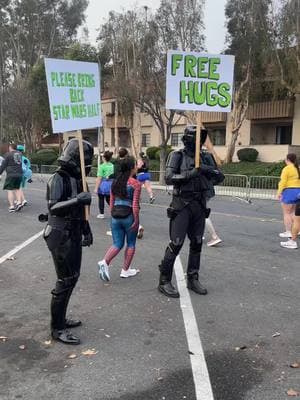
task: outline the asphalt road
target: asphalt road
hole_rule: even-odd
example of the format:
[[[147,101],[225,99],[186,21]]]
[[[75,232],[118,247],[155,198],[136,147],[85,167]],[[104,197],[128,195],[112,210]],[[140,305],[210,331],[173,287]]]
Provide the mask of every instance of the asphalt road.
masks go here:
[[[111,269],[112,283],[105,285],[98,279],[96,264],[112,241],[105,233],[110,220],[97,220],[96,198],[93,205],[91,221],[95,242],[92,248],[84,250],[81,278],[72,298],[70,309],[73,315],[82,319],[85,324],[76,330],[82,341],[81,346],[71,347],[49,341],[49,312],[50,292],[55,281],[54,268],[48,251],[40,238],[0,265],[0,335],[9,338],[4,341],[0,338],[0,399],[47,400],[178,400],[183,399],[196,400],[188,346],[179,301],[167,298],[157,292],[158,266],[168,241],[168,221],[164,210],[170,199],[166,192],[158,191],[155,205],[142,204],[141,219],[146,228],[144,240],[139,241],[134,264],[142,270],[136,278],[125,280],[118,278],[123,257],[116,258]],[[282,229],[280,206],[272,201],[256,201],[251,205],[229,198],[217,198],[212,202],[213,220],[223,242],[218,248],[203,248],[201,279],[208,289],[208,296],[198,296],[192,293],[191,297],[206,358],[215,400],[284,400],[290,388],[300,392],[300,369],[292,369],[289,365],[300,360],[300,323],[299,314],[300,292],[299,252],[280,249],[278,234]],[[45,183],[35,182],[29,188],[27,196],[30,205],[19,214],[8,214],[4,191],[0,190],[0,258],[13,248],[41,230],[43,226],[37,219],[37,215],[45,210]],[[185,265],[188,247],[186,243],[180,260]],[[94,355],[86,356],[81,352],[93,349]]]

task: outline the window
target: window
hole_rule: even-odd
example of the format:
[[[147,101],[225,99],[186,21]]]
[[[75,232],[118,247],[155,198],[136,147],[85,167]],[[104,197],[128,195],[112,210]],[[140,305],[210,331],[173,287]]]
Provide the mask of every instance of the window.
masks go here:
[[[111,114],[114,115],[115,114],[116,104],[117,103],[113,102],[111,104]]]
[[[209,130],[209,136],[211,140],[214,145],[223,146],[225,145],[226,141],[226,129],[212,129],[214,130]]]
[[[111,128],[111,146],[114,147],[115,145],[115,129],[113,128]]]
[[[288,126],[277,126],[276,129],[276,144],[288,144],[290,145],[292,141],[292,126],[290,125]]]
[[[143,133],[142,136],[142,144],[141,142],[142,147],[149,147],[151,143],[151,134],[147,133]]]
[[[173,133],[171,139],[171,146],[173,147],[177,147],[181,145],[181,139],[183,135],[182,133]]]
[[[128,129],[120,129],[119,132],[119,146],[122,147],[129,148],[131,147],[131,143],[130,134]]]

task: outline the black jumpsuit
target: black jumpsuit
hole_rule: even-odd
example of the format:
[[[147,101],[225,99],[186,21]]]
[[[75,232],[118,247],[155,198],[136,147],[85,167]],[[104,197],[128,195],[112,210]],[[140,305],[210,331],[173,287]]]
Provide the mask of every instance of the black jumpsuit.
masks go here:
[[[175,260],[183,245],[186,235],[188,236],[190,243],[189,256],[187,270],[188,277],[199,273],[200,265],[200,258],[202,246],[202,240],[205,227],[205,219],[209,211],[206,208],[206,192],[209,188],[207,179],[200,170],[195,170],[195,166],[194,155],[184,149],[182,150],[173,152],[169,157],[166,168],[166,184],[174,186],[172,202],[168,210],[170,221],[170,242],[160,266],[160,270],[167,280],[171,280],[174,266]]]
[[[74,178],[67,172],[61,169],[50,178],[47,187],[47,197],[49,212],[49,216],[48,223],[44,232],[44,238],[52,255],[57,276],[57,281],[55,287],[52,291],[51,312],[51,331],[60,331],[65,329],[66,319],[66,312],[70,297],[79,277],[82,257],[82,236],[89,233],[90,229],[87,221],[84,221],[84,206],[77,201],[77,195],[82,192],[82,185],[81,180]]]

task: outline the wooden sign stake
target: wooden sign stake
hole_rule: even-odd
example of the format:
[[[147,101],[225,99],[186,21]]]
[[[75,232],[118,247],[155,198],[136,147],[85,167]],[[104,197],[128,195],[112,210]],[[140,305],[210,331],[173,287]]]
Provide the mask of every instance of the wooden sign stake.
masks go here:
[[[84,152],[83,145],[82,132],[77,130],[76,137],[78,140],[79,144],[80,162],[81,168],[82,184],[83,188],[83,192],[87,192],[88,190],[86,176],[85,171]],[[89,218],[89,206],[85,206],[85,219],[88,220]]]
[[[200,166],[200,153],[201,135],[202,122],[201,119],[201,113],[199,112],[197,112],[197,125],[196,136],[196,140],[195,159],[195,168],[199,168]]]

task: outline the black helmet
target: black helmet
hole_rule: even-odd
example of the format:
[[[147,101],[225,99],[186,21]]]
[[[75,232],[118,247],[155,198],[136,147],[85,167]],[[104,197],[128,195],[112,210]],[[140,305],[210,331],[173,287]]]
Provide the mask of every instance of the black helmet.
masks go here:
[[[195,150],[196,135],[197,127],[194,125],[190,125],[192,126],[187,126],[184,131],[184,133],[182,137],[182,141],[184,145],[185,146]],[[201,138],[200,145],[202,146],[205,142],[207,138],[208,131],[205,129],[201,129]]]
[[[61,156],[58,159],[59,164],[66,169],[75,176],[80,176],[81,172],[80,158],[79,145],[79,141],[76,139],[71,139],[66,145]],[[92,145],[88,141],[84,140],[83,141],[84,161],[86,174],[89,174],[92,164],[94,151]]]

